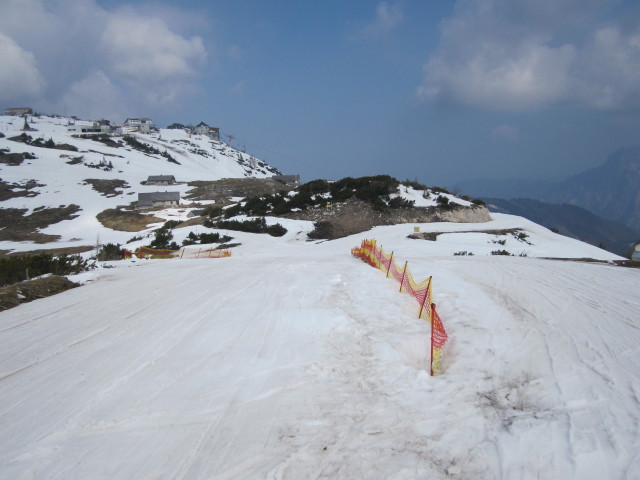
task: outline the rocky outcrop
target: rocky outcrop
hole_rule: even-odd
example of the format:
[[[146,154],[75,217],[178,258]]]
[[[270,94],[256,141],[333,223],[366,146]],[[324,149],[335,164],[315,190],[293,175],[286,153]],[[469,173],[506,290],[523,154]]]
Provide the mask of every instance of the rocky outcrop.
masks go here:
[[[376,210],[368,203],[355,199],[351,199],[346,202],[334,205],[331,210],[324,207],[319,207],[285,215],[289,218],[316,222],[316,229],[310,236],[314,238],[336,239],[366,231],[376,226],[409,223],[451,222],[460,223],[483,223],[491,220],[489,212],[484,206],[470,206],[455,205],[436,207],[415,207],[403,209],[394,209]]]

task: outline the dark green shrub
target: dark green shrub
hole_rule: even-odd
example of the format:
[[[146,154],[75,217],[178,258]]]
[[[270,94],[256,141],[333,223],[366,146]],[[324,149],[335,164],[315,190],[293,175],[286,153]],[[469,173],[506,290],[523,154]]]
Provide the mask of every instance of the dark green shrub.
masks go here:
[[[281,224],[267,225],[264,217],[260,217],[252,220],[241,221],[237,220],[222,220],[215,222],[210,222],[212,227],[217,228],[254,233],[268,233],[269,235],[278,237],[286,234],[287,230]]]
[[[155,237],[148,246],[149,248],[158,249],[166,249],[177,250],[181,247],[175,242],[171,242],[173,235],[170,230],[164,228],[160,228],[153,233],[155,233]]]
[[[447,206],[451,203],[450,202],[449,198],[442,195],[439,195],[436,200],[437,204],[443,206]]]
[[[389,207],[394,209],[405,208],[409,208],[413,207],[415,202],[412,200],[405,199],[401,197],[398,196],[391,199],[388,204]]]
[[[76,274],[81,272],[87,270],[87,261],[78,255],[63,255],[55,257],[46,253],[34,255],[12,256],[0,259],[0,286],[8,285],[46,274],[63,275]]]
[[[224,213],[222,207],[215,205],[210,205],[204,208],[203,215],[209,218],[215,218],[220,216]]]
[[[202,233],[198,236],[201,244],[222,243],[226,243],[234,238],[227,235],[222,235],[216,232],[211,233]]]
[[[404,185],[409,186],[415,189],[416,190],[427,190],[428,187],[418,182],[417,179],[413,181],[406,179],[403,183]]]
[[[225,209],[224,210],[224,217],[227,218],[227,219],[240,214],[242,213],[242,206],[239,204],[237,204],[232,206]]]
[[[183,222],[176,220],[169,220],[165,222],[161,228],[162,229],[167,230],[172,229],[177,226]]]
[[[334,239],[334,228],[332,222],[323,221],[315,222],[313,230],[307,234],[308,238],[313,240],[320,239]]]
[[[190,232],[187,236],[187,238],[183,240],[182,245],[185,246],[192,245],[196,244],[199,239],[198,235],[197,235],[192,232]]]
[[[283,236],[287,233],[287,229],[279,223],[275,223],[277,224],[267,226],[266,229],[266,233],[270,235],[270,236],[279,237]]]
[[[97,255],[97,260],[102,261],[121,260],[124,255],[124,251],[119,244],[107,243],[109,244],[102,245]]]
[[[145,143],[139,142],[136,138],[132,136],[127,135],[122,138],[128,145],[137,150],[150,154],[156,154],[160,155],[162,153],[157,149],[152,146]]]
[[[226,235],[222,235],[216,232],[208,233],[195,234],[192,232],[190,232],[186,239],[182,241],[183,246],[193,245],[198,243],[202,244],[223,243],[228,242],[234,238]]]
[[[526,239],[530,236],[524,232],[520,232],[522,231],[515,233],[513,233],[514,238],[519,241],[531,245],[533,244]]]
[[[162,156],[168,160],[169,162],[174,163],[178,165],[181,165],[174,157],[169,154],[167,150],[161,153],[161,157]]]

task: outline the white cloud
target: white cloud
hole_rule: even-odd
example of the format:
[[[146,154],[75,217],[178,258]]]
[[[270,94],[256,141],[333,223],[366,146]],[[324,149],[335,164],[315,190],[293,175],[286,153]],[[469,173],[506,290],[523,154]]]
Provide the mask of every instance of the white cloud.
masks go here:
[[[102,47],[106,53],[110,63],[110,67],[117,73],[135,81],[150,81],[154,82],[170,79],[193,76],[206,59],[206,52],[201,38],[196,36],[188,39],[172,32],[164,22],[157,18],[137,16],[124,16],[116,15],[109,20],[101,39]]]
[[[101,70],[91,72],[85,77],[73,83],[62,97],[63,108],[68,111],[83,118],[96,119],[105,118],[113,120],[124,120],[123,116],[133,105],[127,101],[127,95],[113,83],[111,79]]]
[[[449,101],[487,110],[518,111],[538,108],[565,101],[577,102],[598,108],[622,108],[640,105],[640,30],[624,31],[617,26],[597,27],[597,17],[612,6],[611,0],[594,0],[582,3],[575,0],[510,0],[459,0],[452,16],[443,22],[440,45],[424,66],[424,79],[418,90],[419,97],[425,100]]]
[[[85,111],[96,111],[90,104],[102,104],[99,96],[88,95],[92,88],[102,85],[110,94],[120,93],[126,105],[135,105],[149,114],[160,109],[175,106],[182,98],[200,90],[196,83],[200,72],[208,57],[203,41],[199,36],[181,33],[201,23],[187,9],[173,12],[172,7],[126,6],[113,10],[105,10],[94,0],[2,0],[0,4],[0,56],[3,66],[0,73],[0,97],[18,98],[39,110],[59,108],[62,104],[83,106],[82,110],[68,111],[83,116]]]
[[[496,138],[509,140],[513,141],[517,141],[519,138],[519,132],[518,128],[510,125],[503,124],[494,128],[491,133],[492,137]]]
[[[0,73],[0,99],[5,102],[41,94],[44,89],[46,84],[38,69],[37,63],[33,54],[23,49],[12,39],[2,33],[0,33]]]
[[[391,4],[386,1],[382,1],[377,6],[375,19],[364,29],[364,33],[369,36],[383,36],[387,35],[402,22],[404,17],[401,5],[398,3]]]
[[[597,30],[581,53],[580,61],[576,67],[576,86],[577,94],[593,107],[603,109],[613,109],[625,106],[640,107],[640,28],[626,32],[617,26],[609,26]]]
[[[419,91],[421,98],[447,97],[468,105],[491,110],[523,110],[560,100],[567,94],[569,81],[569,69],[575,52],[573,48],[567,45],[557,48],[551,48],[533,42],[514,46],[502,47],[498,45],[488,45],[470,55],[462,55],[455,61],[449,55],[438,55],[429,60],[425,68],[426,79]]]

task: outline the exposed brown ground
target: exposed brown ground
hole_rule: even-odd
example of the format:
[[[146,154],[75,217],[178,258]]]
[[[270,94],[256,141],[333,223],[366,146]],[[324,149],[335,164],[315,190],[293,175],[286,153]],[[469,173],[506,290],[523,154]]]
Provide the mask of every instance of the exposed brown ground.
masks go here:
[[[76,214],[81,208],[77,205],[70,205],[53,208],[46,208],[42,207],[34,211],[29,215],[24,215],[28,209],[22,209],[10,208],[0,209],[0,227],[4,227],[0,230],[0,241],[32,241],[36,243],[47,243],[57,241],[60,237],[57,235],[42,234],[38,230],[61,221],[76,218]]]
[[[118,209],[108,209],[98,214],[97,218],[103,226],[117,231],[136,232],[143,230],[153,223],[164,222],[163,219],[150,215],[144,215],[137,212]]]
[[[80,286],[64,277],[60,276],[50,276],[48,277],[25,281],[12,285],[0,288],[0,311],[6,310],[37,299],[46,297]]]
[[[316,230],[310,234],[311,238],[335,239],[370,230],[373,226],[407,223],[424,223],[445,221],[452,222],[475,223],[482,223],[490,220],[489,211],[483,206],[464,207],[460,206],[453,206],[448,208],[424,207],[418,207],[402,209],[386,209],[382,211],[375,210],[369,203],[355,199],[350,199],[345,202],[333,205],[331,212],[325,207],[313,208],[298,212],[283,215],[283,217],[316,222]]]
[[[123,191],[117,189],[130,188],[128,184],[125,180],[113,179],[86,179],[83,181],[93,186],[94,190],[108,197],[116,196],[122,194]]]

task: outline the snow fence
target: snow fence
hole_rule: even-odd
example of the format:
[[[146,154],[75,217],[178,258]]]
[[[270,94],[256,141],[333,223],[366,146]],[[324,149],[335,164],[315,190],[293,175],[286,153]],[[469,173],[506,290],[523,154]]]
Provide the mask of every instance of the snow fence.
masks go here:
[[[442,349],[448,338],[442,322],[436,310],[436,306],[432,301],[432,276],[419,283],[414,280],[408,268],[408,261],[401,269],[394,260],[394,253],[386,254],[382,248],[377,245],[376,240],[363,240],[360,247],[356,247],[351,250],[352,255],[363,260],[370,265],[381,270],[386,273],[387,278],[394,277],[400,284],[400,292],[407,292],[417,300],[420,306],[419,317],[431,322],[431,353],[430,372],[432,376],[437,373],[440,363]]]
[[[126,259],[135,256],[138,258],[183,258],[187,259],[208,258],[222,258],[231,256],[231,251],[227,249],[219,249],[211,248],[207,249],[201,248],[196,249],[192,248],[191,249],[183,248],[178,250],[162,249],[154,249],[146,247],[142,247],[133,252],[125,249],[124,258]]]

